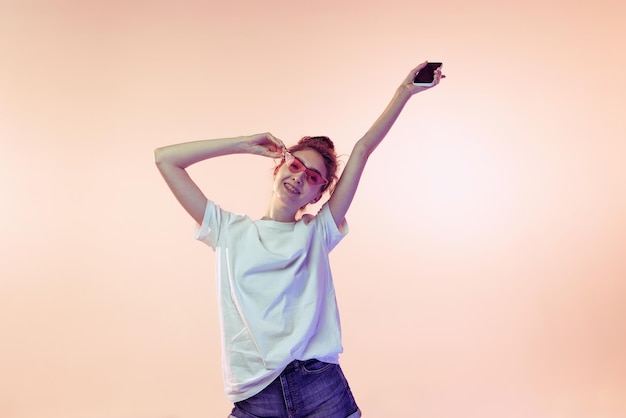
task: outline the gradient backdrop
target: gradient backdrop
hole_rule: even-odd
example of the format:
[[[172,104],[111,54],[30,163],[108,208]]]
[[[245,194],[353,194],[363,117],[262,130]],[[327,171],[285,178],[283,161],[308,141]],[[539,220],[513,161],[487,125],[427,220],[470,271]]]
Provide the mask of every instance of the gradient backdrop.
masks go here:
[[[626,6],[622,1],[406,1],[244,1],[0,0],[0,417],[5,418],[224,418],[231,409],[222,392],[212,250],[193,240],[193,222],[174,200],[153,164],[153,148],[170,143],[269,131],[290,145],[303,135],[330,135],[345,162],[352,146],[377,117],[409,70],[424,60],[442,60],[447,78],[438,88],[414,97],[370,162],[349,215],[351,233],[332,254],[344,332],[343,366],[365,417],[482,418],[616,418],[626,416],[626,124],[625,120]],[[271,191],[271,160],[250,156],[230,156],[191,168],[207,195],[227,209],[262,217]]]

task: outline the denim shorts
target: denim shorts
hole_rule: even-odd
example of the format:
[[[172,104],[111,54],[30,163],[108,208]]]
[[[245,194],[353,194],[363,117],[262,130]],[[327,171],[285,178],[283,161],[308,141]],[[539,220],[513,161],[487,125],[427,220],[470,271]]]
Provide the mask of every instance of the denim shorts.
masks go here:
[[[293,361],[284,370],[271,384],[256,395],[241,402],[236,402],[229,418],[359,418],[361,415],[345,377],[339,365],[313,360]]]

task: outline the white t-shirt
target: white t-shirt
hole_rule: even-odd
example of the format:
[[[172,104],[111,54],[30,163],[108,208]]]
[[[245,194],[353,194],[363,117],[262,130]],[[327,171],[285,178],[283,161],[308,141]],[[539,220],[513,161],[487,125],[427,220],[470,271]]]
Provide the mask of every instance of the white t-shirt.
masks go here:
[[[342,349],[340,323],[328,254],[349,231],[345,222],[338,228],[326,203],[315,217],[307,216],[297,222],[286,223],[269,220],[253,220],[247,216],[228,212],[208,201],[202,225],[196,228],[196,238],[212,247],[216,253],[216,274],[222,336],[222,361],[225,390],[228,401],[236,402],[249,398],[267,387],[291,361],[313,359],[338,364],[338,357]]]

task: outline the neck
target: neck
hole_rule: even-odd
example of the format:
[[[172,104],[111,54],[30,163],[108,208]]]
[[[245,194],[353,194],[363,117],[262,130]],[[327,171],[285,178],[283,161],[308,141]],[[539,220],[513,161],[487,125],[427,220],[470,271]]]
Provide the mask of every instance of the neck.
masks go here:
[[[294,222],[296,219],[296,215],[299,209],[295,209],[286,205],[282,202],[276,199],[272,199],[263,219],[273,220],[280,222]]]
[[[262,219],[271,220],[279,222],[294,222],[297,211],[293,212],[286,210],[282,210],[270,207]]]

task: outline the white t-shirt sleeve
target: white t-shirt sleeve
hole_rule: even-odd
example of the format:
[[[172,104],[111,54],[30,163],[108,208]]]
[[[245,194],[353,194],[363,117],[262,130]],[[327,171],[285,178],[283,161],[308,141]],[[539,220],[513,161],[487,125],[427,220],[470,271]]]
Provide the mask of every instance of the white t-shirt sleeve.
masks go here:
[[[329,252],[346,236],[349,231],[349,229],[346,219],[338,227],[335,222],[329,207],[328,203],[325,203],[316,217],[321,223],[324,230],[327,248]]]
[[[201,225],[195,224],[195,238],[200,241],[208,245],[212,248],[215,249],[219,237],[220,225],[222,225],[223,219],[227,213],[223,211],[220,207],[208,199],[202,223]]]

